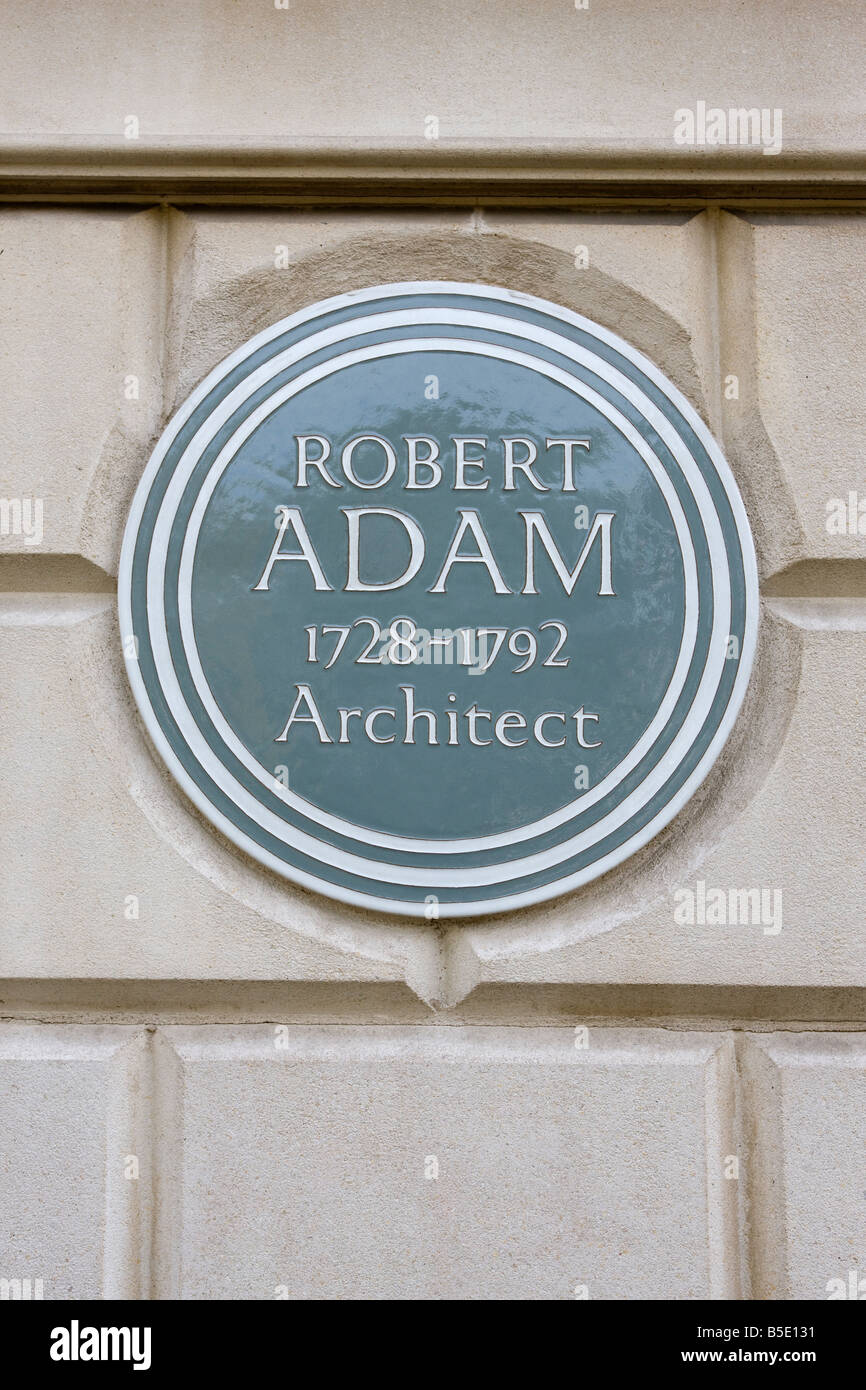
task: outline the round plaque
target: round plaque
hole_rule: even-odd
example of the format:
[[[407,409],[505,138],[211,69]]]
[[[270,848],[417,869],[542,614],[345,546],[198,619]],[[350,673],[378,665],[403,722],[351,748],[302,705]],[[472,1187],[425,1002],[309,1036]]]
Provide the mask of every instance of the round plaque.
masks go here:
[[[646,844],[684,806],[718,756],[743,700],[757,636],[757,578],[753,543],[741,498],[716,442],[683,396],[647,359],[609,331],[557,305],[491,286],[433,282],[380,286],[318,303],[260,333],[215,369],[181,407],[160,439],[136,493],[124,540],[119,590],[121,632],[129,677],[149,734],[178,783],[218,829],[265,866],[306,887],[366,908],[433,919],[499,912],[548,899],[595,878]]]

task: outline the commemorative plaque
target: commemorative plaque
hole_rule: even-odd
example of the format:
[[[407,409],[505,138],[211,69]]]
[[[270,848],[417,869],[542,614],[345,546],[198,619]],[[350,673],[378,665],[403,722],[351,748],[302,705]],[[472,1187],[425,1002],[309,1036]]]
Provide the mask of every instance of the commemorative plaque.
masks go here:
[[[756,564],[744,506],[720,450],[693,409],[651,362],[609,331],[555,304],[488,286],[436,282],[385,285],[318,303],[258,334],[213,371],[173,417],[147,466],[127,524],[120,575],[120,630],[130,679],[149,734],[178,783],[218,829],[264,865],[301,885],[363,907],[431,919],[500,912],[559,895],[600,875],[647,843],[686,803],[718,756],[741,704],[753,656],[757,617]]]

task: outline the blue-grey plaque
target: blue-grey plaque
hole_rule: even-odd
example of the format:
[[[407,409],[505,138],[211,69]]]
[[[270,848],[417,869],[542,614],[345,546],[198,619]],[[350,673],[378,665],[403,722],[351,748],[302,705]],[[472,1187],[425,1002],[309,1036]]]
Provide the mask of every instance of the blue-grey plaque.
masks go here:
[[[651,362],[607,329],[546,301],[481,285],[435,282],[380,286],[315,304],[256,335],[213,371],[177,412],[154,451],[135,497],[123,544],[119,617],[129,676],[149,734],[179,784],[220,831],[269,869],[303,886],[373,910],[431,919],[501,912],[565,893],[609,870],[648,842],[684,806],[718,756],[743,700],[757,634],[757,578],[753,544],[742,500],[721,452],[695,411]]]

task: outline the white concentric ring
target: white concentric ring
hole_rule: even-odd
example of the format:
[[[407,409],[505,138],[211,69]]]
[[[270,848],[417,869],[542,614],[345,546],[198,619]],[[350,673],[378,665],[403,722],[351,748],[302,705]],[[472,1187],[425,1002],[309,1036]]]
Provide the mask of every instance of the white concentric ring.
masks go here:
[[[247,418],[219,453],[198,493],[185,533],[179,579],[179,615],[185,655],[196,690],[217,732],[238,760],[266,787],[307,818],[350,838],[362,837],[364,843],[397,850],[449,854],[497,848],[537,836],[566,823],[605,796],[640,762],[662,732],[680,696],[694,652],[698,614],[697,568],[687,522],[670,480],[653,450],[619,411],[585,384],[540,359],[484,344],[440,338],[396,343],[355,350],[295,379],[268,398]],[[208,685],[197,648],[192,618],[191,587],[195,550],[201,522],[210,496],[238,449],[270,413],[315,380],[357,362],[407,352],[435,350],[486,354],[521,364],[563,383],[601,411],[643,457],[664,497],[677,529],[686,578],[686,613],[681,648],[671,680],[656,715],[637,743],[598,786],[549,816],[501,835],[432,841],[383,834],[332,815],[287,788],[275,787],[273,774],[257,761],[231,729]],[[157,618],[152,637],[172,712],[199,750],[198,728],[188,711],[173,670],[162,609],[153,603]],[[173,513],[157,522],[157,530],[164,524],[167,531],[157,550],[155,533],[152,553],[158,565],[152,575],[153,593],[161,592],[169,531],[173,523]]]
[[[513,878],[516,870],[550,867],[597,843],[638,813],[677,768],[704,724],[723,668],[724,648],[719,636],[728,632],[730,605],[728,586],[714,584],[713,634],[710,644],[711,657],[690,711],[665,756],[629,796],[597,823],[560,845],[509,864],[421,870],[372,860],[341,849],[282,820],[249,793],[213,753],[184,700],[171,657],[162,596],[169,540],[179,501],[202,451],[240,403],[234,392],[231,406],[213,414],[190,443],[175,470],[155,525],[148,567],[148,610],[152,648],[163,691],[174,719],[201,767],[239,809],[270,835],[340,870],[383,881],[449,889]],[[492,344],[439,338],[427,340],[404,340],[358,349],[309,370],[266,400],[243,423],[212,465],[211,475],[220,475],[241,443],[270,412],[300,390],[345,365],[409,351],[437,350],[468,351],[518,362],[567,385],[584,397],[591,392],[594,404],[613,420],[650,466],[669,506],[680,507],[668,478],[637,431],[604,398],[551,364]],[[228,731],[206,682],[194,646],[188,589],[180,620],[186,624],[185,654],[198,664],[199,694]],[[566,823],[576,813],[569,806],[531,827],[496,838],[500,845],[513,843]],[[388,848],[445,854],[441,841],[389,838]],[[707,517],[711,559],[726,558],[718,520],[712,508]],[[365,826],[338,821],[336,828],[365,848],[373,839]],[[674,518],[687,569],[691,544],[681,507]],[[472,853],[497,846],[469,838],[457,841],[451,853]],[[191,519],[187,529],[186,584],[190,584],[196,530]],[[696,599],[693,593],[690,608],[694,631],[697,623]],[[322,823],[320,809],[310,806],[307,816]],[[689,666],[678,663],[680,689]],[[674,706],[676,697],[664,701],[667,715]],[[697,469],[690,455],[684,455],[684,463]],[[262,768],[270,788],[274,777]],[[673,437],[671,441],[682,454],[682,444]],[[258,370],[255,390],[264,383]],[[250,758],[239,739],[236,746]]]
[[[746,582],[746,607],[744,640],[734,686],[718,728],[698,764],[674,797],[639,831],[600,860],[560,879],[525,892],[470,903],[440,903],[440,916],[473,915],[493,912],[550,897],[593,877],[625,858],[666,824],[699,784],[728,734],[740,705],[751,666],[757,628],[756,569],[750,532],[740,498],[720,451],[691,407],[647,359],[606,330],[561,307],[537,299],[487,287],[442,282],[382,286],[320,303],[264,331],[227,359],[196,390],[173,419],[158,444],[136,494],[125,537],[121,565],[119,602],[122,631],[128,635],[133,627],[131,586],[135,539],[151,486],[172,443],[195,409],[221,380],[254,352],[287,331],[336,309],[379,299],[416,294],[458,294],[474,299],[496,299],[531,309],[571,325],[605,343],[639,368],[657,386],[685,419],[711,458],[730,502],[743,558]],[[424,322],[474,327],[494,327],[494,331],[543,343],[580,362],[610,382],[640,409],[677,459],[704,521],[711,558],[714,593],[714,624],[708,663],[692,707],[706,703],[706,713],[711,709],[723,667],[724,642],[717,639],[725,635],[730,613],[730,582],[725,544],[715,509],[697,464],[672,424],[630,379],[576,343],[514,318],[452,308],[442,311],[422,309],[396,311],[406,324]],[[178,781],[204,813],[238,845],[278,872],[342,900],[392,911],[423,911],[423,904],[357,891],[286,863],[252,840],[211,803],[184,768],[157,721],[135,660],[127,655],[127,664],[133,689],[152,737]],[[593,834],[597,827],[589,827],[585,833],[539,855],[498,866],[478,866],[462,870],[426,870],[370,862],[341,852],[333,867],[361,877],[411,886],[467,888],[508,881],[556,865],[586,848],[584,837]],[[468,852],[491,847],[498,836],[477,840],[422,842],[424,850],[452,854],[456,845]],[[293,828],[284,842],[324,863],[322,841]],[[283,352],[260,367],[235,389],[249,395],[284,365],[274,369],[274,363],[288,355]],[[148,620],[162,612],[163,589],[151,588],[152,545],[148,571]],[[335,340],[373,330],[360,327],[365,319],[356,319],[337,326]],[[241,787],[242,797],[233,802],[244,815],[265,809]],[[195,658],[191,616],[180,614],[185,649]],[[319,335],[313,335],[288,351],[297,362],[316,349],[311,345]],[[184,547],[184,586],[191,571],[194,542],[188,532]],[[416,839],[404,844],[401,837],[382,837],[390,848],[419,848]],[[448,350],[476,351],[493,345],[463,340],[460,348],[451,343]],[[443,340],[435,337],[412,350],[443,349]],[[652,773],[646,782],[656,791],[672,773],[669,767],[659,781]],[[274,834],[269,811],[262,820],[251,816],[267,833]],[[546,818],[534,828],[520,828],[516,838],[527,838],[551,818]],[[585,796],[556,814],[574,813],[575,804],[586,810],[588,803]],[[458,881],[447,883],[429,876],[458,873]],[[551,364],[537,358],[532,359],[532,370],[550,369]],[[353,827],[363,834],[365,844],[376,843],[368,829]],[[614,830],[607,817],[597,825],[606,827],[596,839]],[[195,684],[205,676],[189,662]],[[392,351],[408,350],[405,342],[394,342]],[[677,737],[693,722],[691,711]],[[702,718],[693,730],[696,738],[704,726]],[[269,787],[273,790],[273,777],[263,768]],[[633,397],[641,396],[649,411],[645,411]],[[285,831],[286,823],[274,816],[273,821]],[[380,314],[369,318],[379,320],[395,316]],[[156,618],[157,639],[161,639],[159,617]],[[212,776],[212,769],[201,762],[202,769]],[[623,818],[627,820],[636,813],[633,807]],[[159,671],[161,683],[166,670],[161,665]],[[188,740],[197,758],[199,749]],[[178,723],[186,740],[188,731]],[[725,620],[715,622],[727,610]],[[687,476],[692,471],[695,487]],[[160,662],[166,653],[160,647]],[[653,772],[663,768],[664,759]],[[510,836],[503,843],[515,842]]]
[[[257,762],[229,728],[206,682],[196,648],[188,604],[181,600],[181,620],[185,651],[197,691],[223,741],[254,776],[300,814],[349,838],[362,838],[364,844],[413,852],[459,853],[505,845],[557,828],[607,795],[651,747],[664,723],[657,716],[637,746],[598,787],[542,820],[504,835],[454,841],[426,841],[386,835],[328,814],[288,789],[277,791],[272,774]],[[162,504],[154,536],[149,573],[149,611],[160,614],[169,533],[186,484],[201,455],[219,429],[268,380],[311,353],[349,337],[425,323],[447,324],[451,317],[442,311],[418,309],[352,320],[304,340],[303,344],[276,355],[236,388],[208,418],[184,451]],[[711,556],[716,617],[728,591],[727,560],[717,519],[700,472],[665,418],[627,378],[594,355],[556,334],[495,316],[455,310],[454,322],[528,338],[584,365],[628,396],[664,439],[683,471],[707,530]],[[694,556],[684,516],[672,488],[662,483],[668,479],[660,463],[636,431],[604,398],[539,358],[523,363],[576,390],[616,423],[648,464],[673,515],[687,572],[687,608],[689,620],[696,626]],[[161,657],[161,672],[175,690],[164,620],[158,617],[153,651]],[[240,431],[250,432],[269,412],[301,388],[293,384],[258,408],[248,431],[246,420]],[[191,535],[197,535],[197,526],[191,516],[184,547],[185,583],[191,579]],[[397,345],[344,359],[356,361],[410,349]],[[232,456],[228,444],[212,468],[221,472]],[[308,383],[319,379],[335,368],[326,364],[307,376]],[[488,346],[483,352],[517,361],[515,354]],[[432,350],[449,340],[431,339],[424,345]],[[717,621],[715,635],[728,632],[724,621]],[[675,702],[665,696],[663,703],[666,717]],[[210,496],[208,478],[199,496]],[[719,562],[724,568],[724,579],[718,583]],[[194,516],[203,514],[197,501]]]

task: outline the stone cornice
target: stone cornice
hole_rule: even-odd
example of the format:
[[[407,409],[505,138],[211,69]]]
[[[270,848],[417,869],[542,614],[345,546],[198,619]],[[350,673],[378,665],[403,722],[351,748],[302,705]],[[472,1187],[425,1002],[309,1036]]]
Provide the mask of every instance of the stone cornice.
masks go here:
[[[771,156],[754,147],[680,148],[669,142],[639,144],[629,139],[547,142],[458,140],[297,142],[280,147],[251,144],[229,146],[168,140],[157,143],[99,137],[0,138],[0,196],[15,201],[130,201],[298,203],[355,203],[387,200],[405,204],[652,205],[683,208],[716,201],[731,206],[851,206],[866,202],[866,149],[798,144]]]

